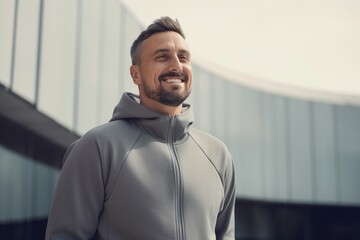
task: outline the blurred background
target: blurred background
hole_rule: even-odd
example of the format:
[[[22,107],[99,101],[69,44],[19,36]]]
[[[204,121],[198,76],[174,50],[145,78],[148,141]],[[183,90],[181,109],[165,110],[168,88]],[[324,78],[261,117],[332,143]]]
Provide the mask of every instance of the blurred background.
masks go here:
[[[235,162],[237,189],[236,216],[236,239],[360,239],[360,44],[360,5],[358,1],[323,0],[305,1],[266,0],[247,1],[243,0],[155,1],[125,0],[57,0],[0,0],[0,239],[43,239],[52,196],[61,167],[63,155],[69,145],[91,128],[108,121],[123,91],[138,92],[129,75],[130,59],[130,46],[142,29],[158,17],[166,15],[180,19],[193,55],[193,91],[189,100],[195,111],[195,125],[223,140],[231,151]]]

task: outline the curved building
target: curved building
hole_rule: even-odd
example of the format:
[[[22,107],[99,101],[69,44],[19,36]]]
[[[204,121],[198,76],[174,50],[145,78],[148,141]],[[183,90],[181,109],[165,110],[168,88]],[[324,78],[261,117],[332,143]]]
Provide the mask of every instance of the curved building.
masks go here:
[[[48,1],[44,0],[14,1],[0,0],[0,232],[0,239],[42,239],[54,189],[66,147],[90,128],[108,121],[123,91],[138,92],[129,75],[130,59],[130,45],[143,28],[121,2],[113,0],[78,0]],[[194,78],[193,92],[189,100],[195,110],[195,126],[213,134],[225,142],[232,154],[235,162],[237,190],[236,219],[236,239],[360,239],[360,97],[343,96],[292,88],[247,76],[243,76],[225,71],[206,63],[198,62],[194,58],[193,69]]]

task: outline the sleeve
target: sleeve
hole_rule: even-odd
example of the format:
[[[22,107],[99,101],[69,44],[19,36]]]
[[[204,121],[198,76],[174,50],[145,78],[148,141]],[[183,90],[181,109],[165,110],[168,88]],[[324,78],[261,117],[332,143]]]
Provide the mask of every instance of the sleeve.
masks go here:
[[[234,165],[230,157],[228,162],[223,179],[224,183],[224,202],[223,207],[221,211],[218,215],[215,232],[216,232],[216,240],[235,240],[235,224],[234,215],[236,195],[235,178]]]
[[[65,161],[58,180],[54,195],[53,201],[48,220],[45,240],[70,239],[92,239],[97,230],[98,218],[103,206],[104,198],[104,186],[101,167],[100,154],[97,142],[95,136],[90,136],[85,134],[81,139],[71,145],[65,155]]]

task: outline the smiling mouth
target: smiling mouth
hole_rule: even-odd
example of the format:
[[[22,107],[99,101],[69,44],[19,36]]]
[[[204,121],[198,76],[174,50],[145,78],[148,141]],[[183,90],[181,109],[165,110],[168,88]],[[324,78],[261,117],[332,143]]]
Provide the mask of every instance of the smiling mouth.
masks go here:
[[[159,77],[159,79],[162,83],[163,82],[171,84],[178,84],[182,83],[187,82],[188,78],[186,74],[182,72],[168,72],[163,74],[162,73]]]
[[[184,81],[184,80],[177,78],[170,78],[168,79],[163,79],[162,81],[166,82],[167,83],[183,83]]]

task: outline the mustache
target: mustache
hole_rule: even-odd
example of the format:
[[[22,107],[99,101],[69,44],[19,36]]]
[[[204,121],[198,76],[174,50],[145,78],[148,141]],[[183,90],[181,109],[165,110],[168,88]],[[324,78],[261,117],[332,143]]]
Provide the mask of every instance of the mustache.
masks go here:
[[[185,73],[181,72],[168,72],[164,73],[159,76],[159,80],[165,80],[167,78],[179,78],[183,80],[183,81],[187,81],[188,80],[188,76]]]

